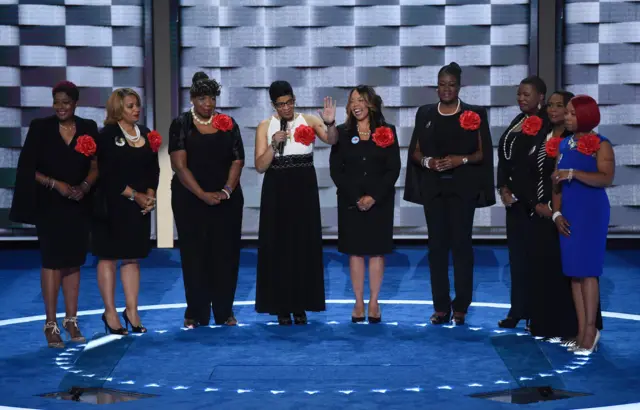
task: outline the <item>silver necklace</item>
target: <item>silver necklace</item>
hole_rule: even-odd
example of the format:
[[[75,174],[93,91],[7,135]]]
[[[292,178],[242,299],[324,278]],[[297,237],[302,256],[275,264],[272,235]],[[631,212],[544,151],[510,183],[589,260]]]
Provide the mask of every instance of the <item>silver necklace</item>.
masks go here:
[[[443,116],[450,116],[454,115],[459,111],[461,102],[460,103],[460,99],[458,99],[457,104],[456,110],[452,113],[450,114],[446,114],[442,113],[440,109],[440,103],[441,105],[440,101],[437,106],[438,113]]]
[[[524,122],[524,120],[529,116],[525,116],[515,125],[511,128],[509,130],[503,141],[503,150],[504,156],[506,160],[510,160],[512,156],[513,146],[517,136],[517,134],[513,134],[513,136],[509,145],[509,150],[508,154],[506,148],[507,144],[507,140],[512,133],[514,129],[515,129]]]
[[[195,106],[191,106],[191,112],[192,116],[196,122],[202,125],[207,125],[211,124],[213,117],[212,115],[207,121],[202,121],[195,112],[194,107]]]

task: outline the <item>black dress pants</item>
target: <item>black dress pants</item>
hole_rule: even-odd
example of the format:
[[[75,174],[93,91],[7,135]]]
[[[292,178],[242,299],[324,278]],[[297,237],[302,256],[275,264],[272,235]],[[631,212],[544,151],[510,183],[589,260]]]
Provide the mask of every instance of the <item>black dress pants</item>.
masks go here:
[[[532,218],[530,216],[530,212],[527,207],[517,201],[516,203],[506,209],[507,246],[508,244],[511,284],[511,289],[510,293],[511,307],[507,316],[516,319],[531,319],[531,302],[530,294],[532,291],[532,278],[534,267],[532,259],[534,255],[535,237],[535,231]]]
[[[443,181],[443,188],[440,194],[429,201],[425,209],[425,213],[428,230],[429,261],[434,311],[444,313],[450,312],[453,307],[453,312],[466,313],[472,300],[474,256],[472,244],[472,232],[475,209],[475,200],[464,198],[453,191],[451,184]],[[453,254],[455,299],[451,302],[448,270],[449,262],[449,250]]]
[[[179,206],[174,207],[179,243],[187,308],[184,317],[198,321],[202,325],[208,325],[213,310],[215,324],[223,324],[231,316],[237,284],[241,247],[242,199],[233,199],[219,205],[211,210],[208,215],[200,212],[193,212],[198,209],[183,209]]]

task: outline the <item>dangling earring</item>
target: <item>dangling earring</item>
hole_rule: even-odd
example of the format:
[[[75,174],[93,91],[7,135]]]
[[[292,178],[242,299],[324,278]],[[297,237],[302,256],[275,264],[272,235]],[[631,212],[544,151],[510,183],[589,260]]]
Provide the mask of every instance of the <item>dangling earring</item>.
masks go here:
[[[539,102],[537,108],[538,106],[538,110],[541,110],[542,106],[541,102],[540,104]]]

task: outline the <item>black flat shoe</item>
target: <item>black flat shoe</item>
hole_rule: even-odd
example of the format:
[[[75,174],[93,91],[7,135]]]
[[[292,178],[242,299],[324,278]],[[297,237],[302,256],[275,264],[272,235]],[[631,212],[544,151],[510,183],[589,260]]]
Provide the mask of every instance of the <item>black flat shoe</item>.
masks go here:
[[[293,316],[295,326],[296,325],[306,325],[307,323],[307,317],[305,312],[303,312],[299,314],[294,313]]]
[[[287,326],[292,325],[292,320],[290,315],[278,315],[278,321],[279,325],[283,326]]]
[[[435,313],[431,315],[430,320],[431,324],[436,325],[441,325],[449,323],[451,320],[451,316],[450,312],[447,313],[443,315],[437,313],[436,311]]]
[[[352,323],[360,323],[365,322],[365,318],[364,316],[360,317],[356,317],[352,316],[351,319]]]
[[[521,319],[517,318],[508,317],[498,322],[498,326],[501,328],[505,328],[512,329],[516,327]]]
[[[465,319],[466,315],[464,314],[460,314],[454,313],[452,320],[455,325],[457,326],[461,326],[465,324]]]
[[[371,324],[376,324],[381,323],[381,316],[378,317],[368,316],[368,322]]]

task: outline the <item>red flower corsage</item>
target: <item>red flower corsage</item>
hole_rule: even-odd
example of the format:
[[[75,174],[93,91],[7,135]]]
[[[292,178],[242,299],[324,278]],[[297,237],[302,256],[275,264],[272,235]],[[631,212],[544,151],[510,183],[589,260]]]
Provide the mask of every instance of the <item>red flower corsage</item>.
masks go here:
[[[481,118],[477,113],[473,111],[468,110],[463,112],[460,116],[459,121],[462,128],[468,131],[474,131],[479,129],[481,122]]]
[[[76,151],[88,157],[95,155],[97,148],[95,141],[91,136],[87,135],[83,135],[78,138],[76,142],[75,151]]]
[[[577,149],[580,153],[591,156],[595,154],[600,148],[600,143],[601,143],[600,139],[597,135],[593,134],[588,134],[581,137],[577,142]]]
[[[310,126],[306,125],[301,125],[296,128],[294,135],[294,140],[299,143],[308,146],[314,142],[316,138],[316,134],[314,129]]]
[[[559,146],[563,138],[561,137],[552,137],[546,142],[545,149],[547,156],[551,158],[556,158],[558,154],[559,148]]]
[[[382,126],[378,127],[372,135],[372,138],[375,144],[382,148],[385,148],[393,144],[394,140],[394,136],[393,132],[390,127]]]
[[[541,128],[543,124],[543,120],[538,116],[529,116],[523,123],[522,126],[522,132],[527,135],[532,136],[537,135]]]
[[[233,127],[233,120],[228,116],[224,114],[218,114],[213,118],[212,123],[213,127],[223,132],[230,131]]]
[[[162,143],[162,138],[160,134],[155,130],[148,132],[147,138],[149,142],[151,148],[153,152],[158,152],[160,147]]]

